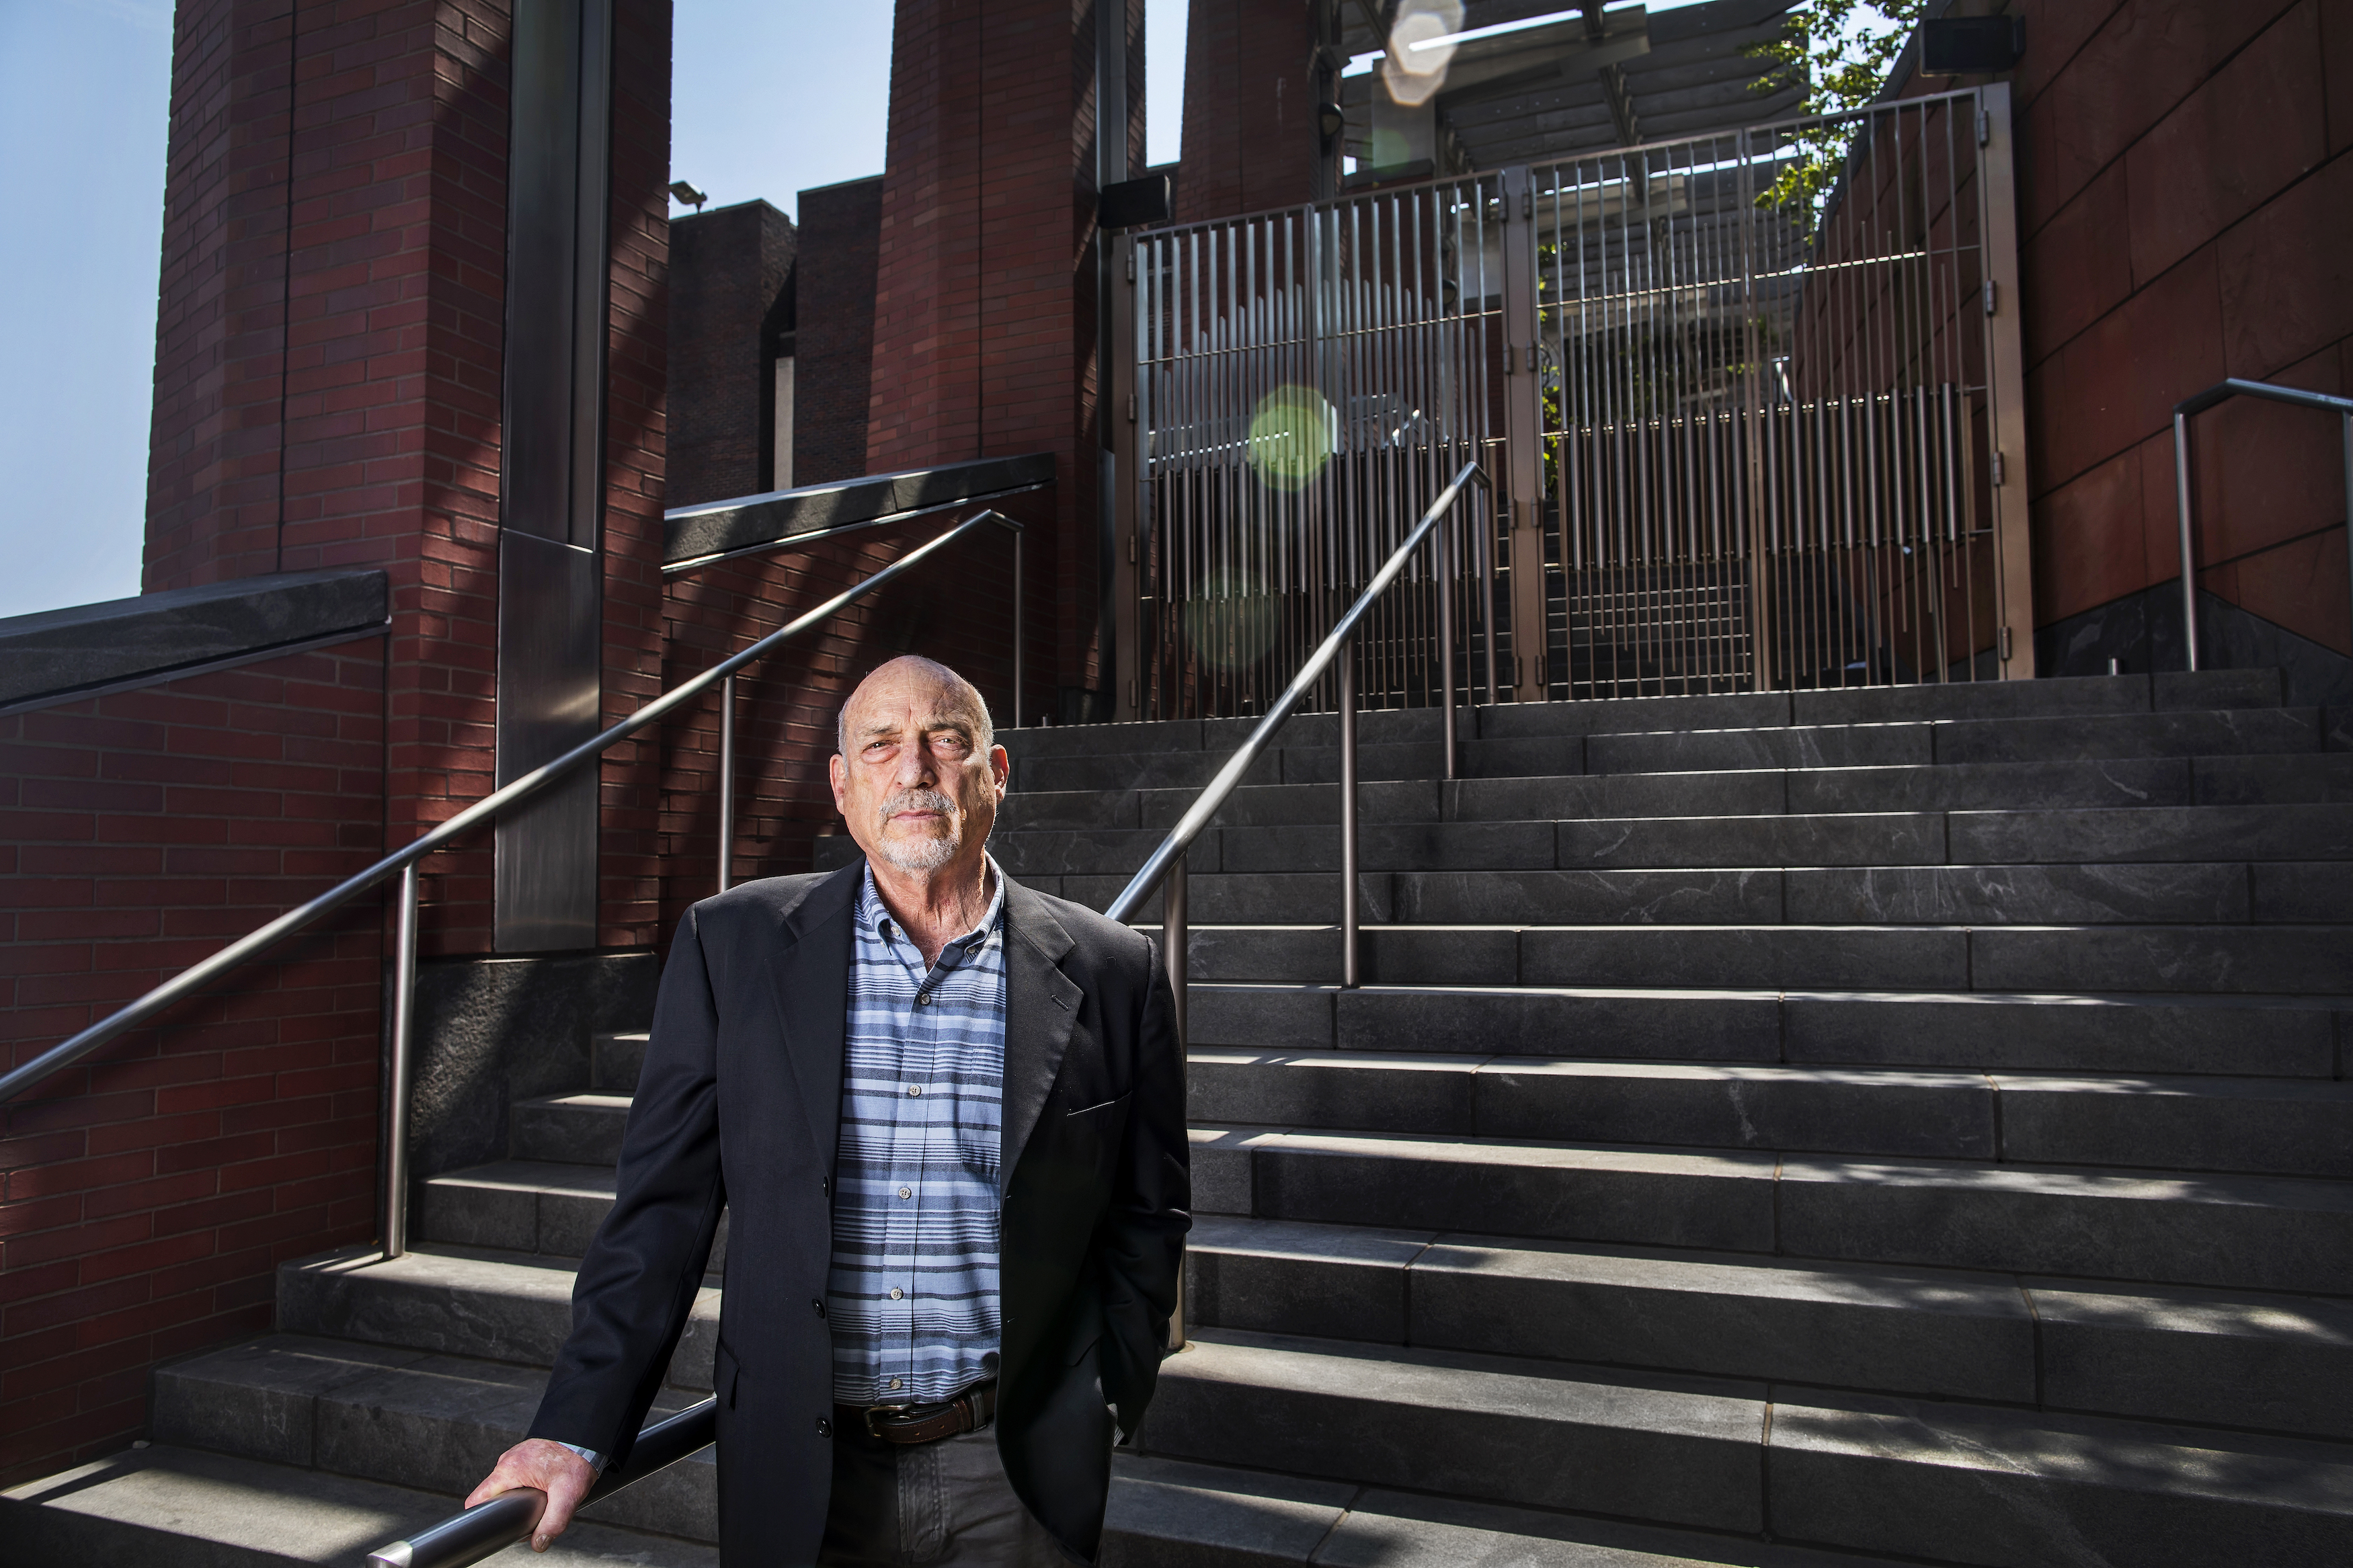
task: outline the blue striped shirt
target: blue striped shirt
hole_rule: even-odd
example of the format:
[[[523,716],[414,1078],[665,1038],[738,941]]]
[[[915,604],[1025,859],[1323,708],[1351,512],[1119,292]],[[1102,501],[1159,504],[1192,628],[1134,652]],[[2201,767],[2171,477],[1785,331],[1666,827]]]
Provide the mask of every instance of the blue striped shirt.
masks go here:
[[[870,868],[865,871],[855,913],[828,1299],[837,1401],[853,1405],[931,1404],[996,1373],[1000,1334],[998,1274],[1002,1092],[1005,1043],[1004,878],[991,859],[996,894],[978,927],[946,945],[928,971],[917,947],[881,899]]]

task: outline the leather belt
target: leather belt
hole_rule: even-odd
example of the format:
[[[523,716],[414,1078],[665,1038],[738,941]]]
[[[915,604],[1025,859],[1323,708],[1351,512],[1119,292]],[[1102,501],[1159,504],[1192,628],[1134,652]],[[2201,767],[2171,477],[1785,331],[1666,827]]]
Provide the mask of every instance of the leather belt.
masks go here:
[[[993,1380],[966,1387],[945,1402],[921,1405],[861,1406],[837,1405],[837,1429],[861,1433],[894,1445],[918,1445],[979,1429],[990,1424],[995,1413],[997,1385]]]

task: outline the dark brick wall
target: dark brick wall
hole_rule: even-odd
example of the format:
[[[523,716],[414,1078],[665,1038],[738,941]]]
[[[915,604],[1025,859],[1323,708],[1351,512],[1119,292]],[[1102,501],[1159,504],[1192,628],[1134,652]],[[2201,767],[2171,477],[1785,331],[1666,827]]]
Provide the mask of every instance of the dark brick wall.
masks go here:
[[[670,267],[670,399],[667,505],[677,508],[774,489],[773,434],[774,333],[790,330],[788,290],[797,247],[794,223],[768,203],[757,200],[671,220]]]
[[[865,473],[882,176],[799,192],[798,207],[802,248],[797,283],[795,478],[802,485],[857,477]]]
[[[1306,202],[1314,194],[1319,139],[1315,122],[1315,8],[1326,0],[1189,0],[1187,26],[1182,154],[1176,183],[1173,216],[1178,223],[1221,217]]]
[[[0,1110],[0,1485],[121,1448],[142,1431],[148,1371],[156,1360],[269,1326],[278,1262],[375,1234],[382,906],[367,897],[314,931]],[[385,658],[381,637],[0,719],[0,1058],[13,1067],[376,858],[384,833]]]
[[[2353,9],[2318,0],[2012,0],[2027,19],[2027,56],[2018,71],[2021,217],[2038,623],[2048,625],[2179,575],[2169,413],[2174,403],[2228,376],[2271,380],[2341,395],[2353,387]],[[2201,586],[2283,627],[2340,652],[2351,651],[2337,434],[2328,416],[2241,400],[2199,417],[2195,443]]]

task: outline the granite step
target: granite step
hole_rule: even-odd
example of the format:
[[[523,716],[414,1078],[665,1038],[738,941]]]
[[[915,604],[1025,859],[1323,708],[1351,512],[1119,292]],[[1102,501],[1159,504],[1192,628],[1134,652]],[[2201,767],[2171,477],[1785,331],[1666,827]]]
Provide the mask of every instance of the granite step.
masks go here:
[[[427,1243],[397,1259],[386,1260],[372,1247],[342,1249],[282,1264],[277,1274],[276,1326],[283,1332],[422,1353],[452,1355],[542,1367],[552,1364],[572,1326],[571,1300],[575,1259]],[[671,1386],[707,1394],[712,1388],[712,1365],[719,1330],[720,1275],[708,1275],[664,1379]]]
[[[166,1364],[156,1371],[150,1426],[157,1441],[461,1498],[527,1430],[546,1383],[545,1368],[276,1332]],[[583,1518],[697,1542],[716,1540],[716,1465],[708,1448],[584,1510]],[[650,1419],[672,1414],[703,1397],[694,1391],[665,1388],[654,1399]]]
[[[571,1258],[580,1258],[612,1202],[617,1184],[612,1168],[566,1163],[510,1160],[445,1173],[418,1183],[411,1208],[412,1233],[422,1242]]]
[[[353,1568],[374,1549],[413,1535],[458,1510],[462,1490],[421,1489],[164,1443],[150,1443],[0,1493],[0,1562],[40,1568],[280,1568],[298,1563]],[[502,1568],[719,1568],[716,1544],[625,1528],[603,1521],[606,1504],[569,1531],[543,1555],[520,1543],[481,1561]]]
[[[1618,773],[1458,780],[1444,785],[1442,818],[1465,821],[1678,816],[1733,816],[1795,813],[1906,812],[2041,807],[2084,808],[2197,804],[2197,761],[2186,757],[2075,762]],[[1319,821],[1334,821],[1335,806],[1328,805]]]
[[[1197,983],[1189,987],[1188,1036],[1194,1045],[1285,1050],[1449,1051],[1563,1058],[1733,1060],[1995,1070],[2338,1078],[2337,1018],[2327,1003],[2284,999],[2099,994],[1901,993],[1579,988],[1450,985],[1419,987]]]
[[[2077,810],[1855,812],[1360,823],[1357,837],[1359,869],[1411,872],[1609,868],[2044,866],[2079,863],[2332,861],[2353,858],[2353,805],[2142,806]],[[1141,865],[1165,837],[1161,829],[1101,827],[1012,831],[992,835],[991,853],[1015,877],[1124,877]],[[1195,874],[1337,872],[1342,863],[1341,831],[1327,817],[1324,822],[1205,829],[1187,851]],[[839,837],[820,841],[820,862],[851,863],[855,843]]]
[[[1982,867],[1681,868],[1359,872],[1359,918],[1377,923],[1443,925],[1503,924],[1604,926],[1671,924],[1951,925],[2353,923],[2353,880],[2304,866],[2126,863]],[[1323,925],[1338,920],[1342,889],[1337,870],[1300,872],[1197,872],[1188,879],[1188,914],[1197,924]],[[1024,879],[1031,888],[1103,910],[1126,889],[1127,876],[1050,876]],[[1155,890],[1135,913],[1146,924],[1160,919],[1162,894]]]
[[[1552,925],[1502,923],[1366,924],[1361,931],[1362,979],[1377,984],[1837,991],[2162,992],[2251,995],[2343,995],[2353,974],[2353,924],[2052,924],[2018,926],[1809,924]],[[1291,925],[1193,924],[1188,936],[1188,973],[1198,981],[1322,984],[1340,977],[1340,932],[1336,923]]]
[[[2353,1453],[2344,1446],[1935,1401],[1831,1395],[1755,1382],[1664,1376],[1457,1352],[1365,1347],[1328,1341],[1210,1330],[1163,1367],[1160,1392],[1138,1440],[1148,1455],[1295,1473],[1366,1486],[1440,1491],[1475,1502],[1570,1510],[1819,1546],[1970,1563],[2131,1563],[2139,1568],[2207,1568],[2222,1562],[2328,1563],[2353,1552]]]
[[[2329,750],[2320,709],[2266,707],[2076,716],[1804,725],[1767,728],[1597,732],[1583,737],[1583,766],[1558,770],[1593,773],[1682,772],[1704,769],[1814,768],[2303,753]]]
[[[2042,1164],[2116,1165],[2152,1170],[2233,1172],[2353,1180],[2353,1084],[2302,1079],[2077,1076],[1334,1050],[1269,1051],[1197,1046],[1189,1051],[1188,1117],[1212,1126],[1242,1120],[1306,1128],[1577,1142],[1905,1156]]]
[[[1931,1160],[1345,1131],[1239,1122],[1191,1127],[1197,1213],[1588,1242],[1779,1255],[1866,1263],[2021,1272],[2234,1289],[2337,1293],[2353,1276],[2353,1184],[2316,1179]]]
[[[1894,1568],[1885,1560],[1771,1544],[1750,1538],[1487,1504],[1335,1481],[1123,1453],[1115,1455],[1101,1562],[1103,1568],[1270,1568],[1313,1563],[1336,1568],[1390,1568],[1402,1563],[1481,1564],[1488,1568]]]
[[[1826,1262],[1684,1249],[1518,1240],[1472,1235],[1202,1215],[1187,1240],[1186,1300],[1188,1326],[1303,1335],[1844,1389],[2178,1421],[2339,1440],[2353,1439],[2353,1300],[2127,1285],[2044,1277]]]

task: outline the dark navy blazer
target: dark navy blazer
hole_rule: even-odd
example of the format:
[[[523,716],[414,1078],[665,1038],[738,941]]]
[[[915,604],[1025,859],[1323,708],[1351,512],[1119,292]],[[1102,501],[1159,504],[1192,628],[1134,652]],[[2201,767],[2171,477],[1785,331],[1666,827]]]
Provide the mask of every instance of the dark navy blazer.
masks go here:
[[[723,1210],[730,1226],[716,1383],[722,1555],[744,1568],[813,1563],[822,1537],[831,1477],[832,1362],[826,1299],[852,915],[862,864],[834,872],[753,881],[695,905],[681,922],[667,965],[618,1165],[617,1197],[576,1276],[571,1331],[531,1431],[625,1459],[688,1320]],[[1172,993],[1150,942],[1124,925],[1008,880],[1000,1286],[1002,1327],[997,1442],[1009,1479],[1040,1521],[1082,1559],[1094,1556],[1103,1518],[1113,1423],[1131,1433],[1151,1396],[1175,1298],[1191,1196]]]

